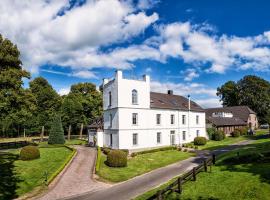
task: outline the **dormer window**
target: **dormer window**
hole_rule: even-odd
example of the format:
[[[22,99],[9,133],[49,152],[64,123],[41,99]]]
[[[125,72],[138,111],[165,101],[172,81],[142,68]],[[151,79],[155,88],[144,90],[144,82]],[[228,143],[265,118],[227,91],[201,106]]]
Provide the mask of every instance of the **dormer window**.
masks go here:
[[[133,89],[135,90],[132,90],[132,104],[134,105],[138,104],[138,95],[137,90]]]

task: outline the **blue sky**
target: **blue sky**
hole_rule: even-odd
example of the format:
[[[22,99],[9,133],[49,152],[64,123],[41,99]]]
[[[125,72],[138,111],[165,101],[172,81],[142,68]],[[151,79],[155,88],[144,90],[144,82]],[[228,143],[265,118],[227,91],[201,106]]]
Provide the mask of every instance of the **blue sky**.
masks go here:
[[[111,77],[116,69],[123,69],[125,77],[139,77],[145,73],[151,76],[152,83],[151,87],[153,91],[166,92],[167,89],[173,89],[176,94],[184,95],[191,94],[192,98],[205,107],[213,107],[221,105],[216,94],[216,88],[229,80],[238,80],[247,74],[258,75],[270,81],[270,22],[269,1],[255,0],[221,1],[209,0],[160,0],[156,1],[146,0],[130,0],[126,1],[110,0],[50,1],[34,0],[25,2],[4,0],[0,8],[0,33],[17,44],[22,53],[21,58],[26,69],[32,72],[32,78],[39,76],[45,77],[60,94],[68,93],[70,85],[80,82],[92,82],[99,85],[103,78]],[[13,16],[7,14],[16,10]],[[27,88],[28,81],[24,81]]]

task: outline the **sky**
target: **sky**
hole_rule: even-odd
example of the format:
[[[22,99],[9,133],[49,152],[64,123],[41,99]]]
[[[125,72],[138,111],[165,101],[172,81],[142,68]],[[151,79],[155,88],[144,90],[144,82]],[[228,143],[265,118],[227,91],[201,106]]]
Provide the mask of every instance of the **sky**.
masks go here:
[[[145,74],[151,75],[151,90],[164,93],[169,89],[173,90],[175,94],[186,96],[190,94],[192,99],[204,107],[216,107],[221,105],[215,89],[230,80],[236,81],[247,75],[256,75],[270,81],[270,2],[261,0],[239,0],[235,1],[221,0],[125,0],[2,0],[0,7],[0,33],[18,46],[24,68],[32,73],[32,79],[38,76],[44,76],[60,95],[68,94],[71,85],[80,82],[92,82],[98,86],[102,83],[102,79],[112,77],[116,70],[123,70],[125,78],[138,78]],[[30,80],[24,80],[26,88]]]

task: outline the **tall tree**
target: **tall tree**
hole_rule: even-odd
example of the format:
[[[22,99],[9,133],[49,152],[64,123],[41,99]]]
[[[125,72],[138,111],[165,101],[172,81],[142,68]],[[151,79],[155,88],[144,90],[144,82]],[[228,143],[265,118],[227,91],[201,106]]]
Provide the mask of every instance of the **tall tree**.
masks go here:
[[[30,87],[30,90],[36,99],[37,103],[37,110],[35,114],[36,117],[35,122],[35,127],[39,129],[43,126],[45,126],[45,129],[48,130],[50,126],[50,121],[52,120],[54,113],[59,112],[61,107],[61,98],[58,94],[52,87],[45,78],[41,77],[37,77],[29,83]]]
[[[264,123],[268,121],[268,115],[270,111],[270,83],[267,81],[259,77],[250,75],[244,77],[236,83],[229,81],[216,90],[218,90],[217,94],[223,102],[223,106],[228,106],[247,105],[257,113],[260,123]]]
[[[35,99],[28,90],[23,89],[23,78],[30,78],[30,74],[26,71],[22,69],[22,63],[20,59],[20,53],[16,45],[12,44],[10,40],[3,38],[0,34],[0,123],[1,129],[3,134],[7,134],[8,131],[11,135],[15,132],[20,132],[20,129],[25,126],[25,122],[32,117],[32,113],[35,109]]]

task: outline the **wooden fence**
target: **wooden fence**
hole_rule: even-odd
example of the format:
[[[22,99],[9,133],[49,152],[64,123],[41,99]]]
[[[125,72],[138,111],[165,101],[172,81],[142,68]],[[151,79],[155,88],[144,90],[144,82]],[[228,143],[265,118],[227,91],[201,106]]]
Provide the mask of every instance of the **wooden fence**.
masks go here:
[[[0,149],[8,149],[17,148],[29,145],[30,144],[32,144],[28,141],[18,141],[14,142],[8,142],[0,143]]]
[[[204,160],[199,166],[195,167],[191,170],[178,178],[172,183],[165,188],[157,191],[154,195],[148,198],[148,200],[153,200],[155,199],[162,200],[165,195],[170,192],[176,192],[180,194],[181,194],[183,189],[182,188],[183,184],[191,180],[196,181],[196,175],[201,172],[203,171],[206,172],[208,171],[208,166],[210,166],[210,170],[211,170],[211,166],[215,164],[216,158],[216,157],[213,153],[212,157],[210,157]]]

